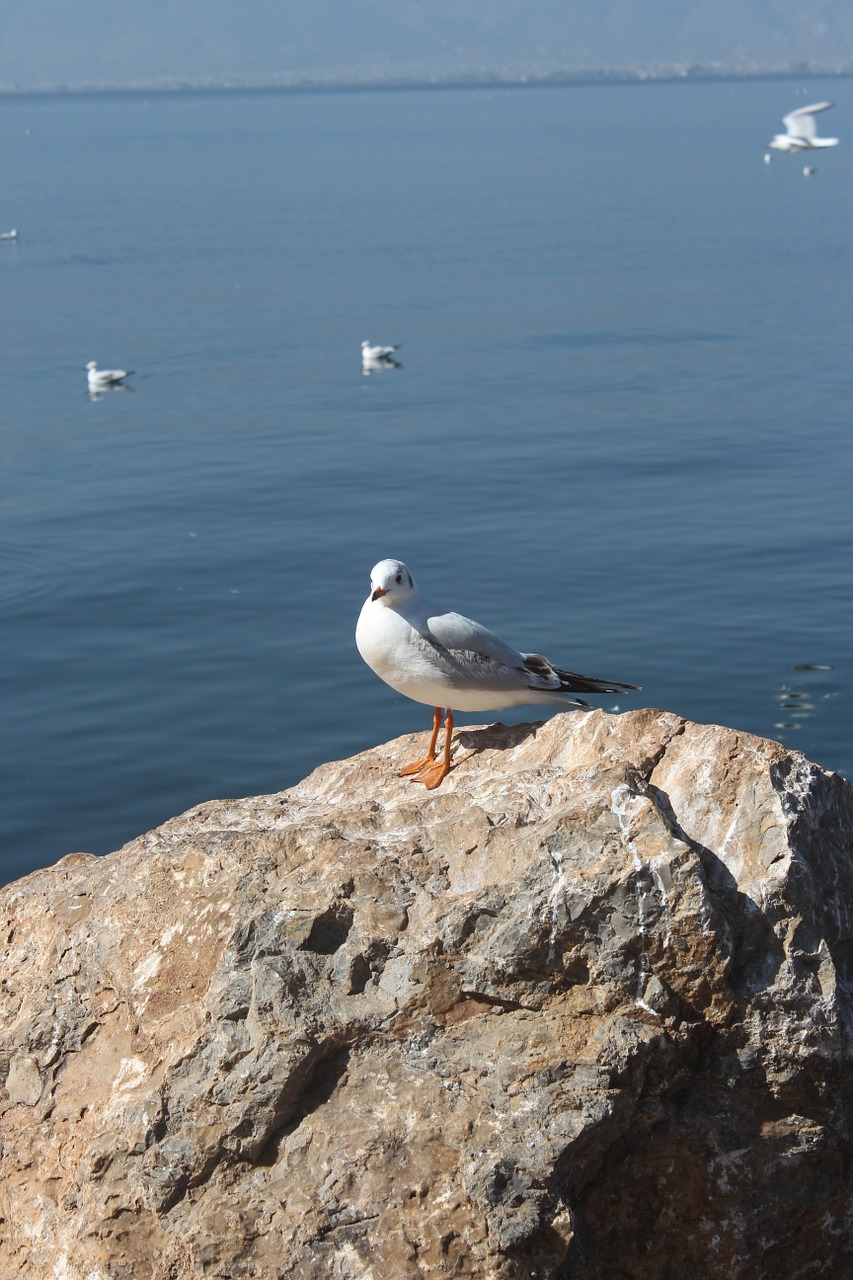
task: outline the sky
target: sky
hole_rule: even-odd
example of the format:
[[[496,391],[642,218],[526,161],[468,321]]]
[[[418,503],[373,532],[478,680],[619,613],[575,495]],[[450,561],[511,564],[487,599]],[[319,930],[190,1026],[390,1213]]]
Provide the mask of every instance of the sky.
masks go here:
[[[27,5],[7,6],[0,25],[0,89],[55,87],[155,85],[159,82],[284,83],[302,80],[361,82],[373,80],[573,74],[609,70],[659,74],[698,65],[722,71],[759,72],[794,69],[853,71],[853,4],[848,0],[595,0],[410,0],[313,0],[309,6],[285,0],[145,0],[28,0]]]

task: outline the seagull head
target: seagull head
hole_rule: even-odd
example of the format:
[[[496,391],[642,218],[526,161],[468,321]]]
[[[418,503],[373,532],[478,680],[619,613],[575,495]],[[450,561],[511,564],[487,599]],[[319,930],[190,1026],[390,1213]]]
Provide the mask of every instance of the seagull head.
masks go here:
[[[386,559],[374,565],[370,577],[371,599],[375,601],[385,598],[388,605],[399,604],[413,592],[414,585],[411,573],[405,563],[394,559]]]
[[[97,365],[95,361],[90,361],[86,364],[85,368],[90,371],[93,371],[97,369]]]

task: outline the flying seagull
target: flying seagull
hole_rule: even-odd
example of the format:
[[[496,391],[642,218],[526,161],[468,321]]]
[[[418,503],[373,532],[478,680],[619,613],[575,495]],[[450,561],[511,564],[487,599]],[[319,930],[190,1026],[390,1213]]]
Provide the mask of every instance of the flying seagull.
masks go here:
[[[796,152],[816,148],[823,148],[838,145],[839,138],[819,138],[816,132],[815,115],[834,106],[832,102],[821,102],[797,109],[782,118],[787,130],[785,134],[777,134],[768,144],[770,148],[787,152]]]
[[[412,775],[430,790],[438,786],[449,771],[454,711],[488,711],[537,703],[585,707],[589,704],[573,695],[578,692],[617,693],[635,690],[638,686],[584,676],[555,667],[542,655],[518,652],[482,625],[458,613],[448,611],[422,596],[407,566],[399,560],[385,559],[372,568],[369,594],[360,612],[355,635],[357,649],[368,666],[393,689],[416,701],[434,707],[433,729],[426,757],[404,768],[400,776]],[[441,760],[435,756],[443,709],[446,709],[444,750]]]

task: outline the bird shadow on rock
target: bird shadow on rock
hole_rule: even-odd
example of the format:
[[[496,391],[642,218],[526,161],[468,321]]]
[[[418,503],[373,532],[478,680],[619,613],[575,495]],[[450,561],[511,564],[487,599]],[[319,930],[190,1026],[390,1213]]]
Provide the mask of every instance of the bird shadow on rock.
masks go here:
[[[454,744],[473,754],[478,754],[487,750],[502,750],[513,749],[530,737],[533,737],[546,721],[538,721],[512,726],[508,726],[498,722],[490,725],[456,729],[454,733]]]

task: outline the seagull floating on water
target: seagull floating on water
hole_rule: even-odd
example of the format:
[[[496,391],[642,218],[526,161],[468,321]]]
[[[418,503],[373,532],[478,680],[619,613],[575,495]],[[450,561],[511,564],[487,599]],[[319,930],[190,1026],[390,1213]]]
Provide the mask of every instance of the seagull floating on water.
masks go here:
[[[0,240],[16,240],[18,236],[17,228],[14,228],[7,232],[0,232]]]
[[[372,569],[369,594],[361,610],[355,633],[357,650],[370,668],[396,691],[416,701],[434,707],[433,729],[426,756],[402,770],[400,776],[412,775],[429,789],[437,788],[449,770],[454,710],[465,712],[495,710],[532,704],[547,704],[588,707],[587,703],[573,695],[578,692],[621,693],[640,688],[635,685],[598,679],[562,670],[541,655],[518,652],[482,625],[458,613],[447,611],[421,595],[406,564],[396,559],[384,559]],[[435,756],[443,709],[446,713],[443,758]]]
[[[95,361],[89,361],[85,367],[88,372],[88,384],[90,391],[94,391],[120,385],[127,377],[132,375],[134,371],[114,370],[99,370]]]
[[[797,152],[810,149],[838,146],[839,138],[822,138],[817,136],[814,116],[834,106],[832,102],[820,102],[794,110],[782,118],[786,128],[786,134],[777,134],[768,144],[770,148],[787,152]]]
[[[363,362],[376,362],[393,359],[394,353],[398,350],[398,346],[394,345],[372,345],[366,340],[361,342],[362,356]]]

